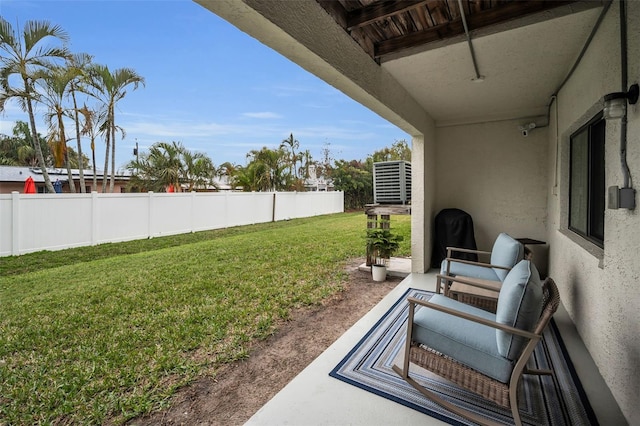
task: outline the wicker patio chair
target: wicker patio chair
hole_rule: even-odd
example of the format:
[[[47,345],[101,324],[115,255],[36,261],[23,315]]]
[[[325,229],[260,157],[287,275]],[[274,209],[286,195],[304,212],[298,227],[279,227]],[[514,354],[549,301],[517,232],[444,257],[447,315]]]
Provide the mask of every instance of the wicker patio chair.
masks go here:
[[[439,294],[444,291],[444,295],[460,302],[471,305],[492,313],[496,312],[499,293],[502,285],[501,281],[484,280],[472,277],[458,276],[451,277],[443,274],[436,274],[438,282],[443,284],[436,287],[436,292]]]
[[[413,363],[444,378],[505,408],[510,408],[515,425],[522,425],[517,400],[518,384],[523,374],[553,375],[553,370],[534,370],[526,368],[526,363],[540,340],[544,329],[557,309],[560,301],[558,290],[553,280],[548,277],[542,285],[535,267],[528,260],[522,260],[513,270],[515,276],[506,278],[498,300],[498,313],[493,314],[448,298],[442,295],[434,295],[429,302],[408,297],[409,307],[406,347],[402,367],[394,366],[394,371],[425,396],[449,410],[477,423],[487,425],[495,424],[489,420],[445,400],[421,385],[409,375],[409,364]],[[462,344],[452,341],[443,342],[441,338],[434,335],[450,333],[468,340]],[[492,353],[486,356],[469,347],[470,343],[479,347],[483,345]],[[524,306],[518,306],[514,314],[512,302],[518,297],[518,291]],[[531,295],[537,287],[541,292],[540,296]],[[526,269],[530,271],[529,276],[523,278],[522,273]]]
[[[491,251],[474,250],[463,248],[447,247],[447,257],[442,261],[440,273],[437,279],[437,293],[442,292],[446,295],[462,302],[479,307],[490,312],[496,312],[497,298],[501,285],[511,268],[524,258],[524,246],[506,233],[500,233],[494,243]],[[457,258],[456,253],[471,253],[490,257],[489,263],[478,261],[471,261]],[[464,280],[454,280],[446,279],[451,276],[462,278]]]

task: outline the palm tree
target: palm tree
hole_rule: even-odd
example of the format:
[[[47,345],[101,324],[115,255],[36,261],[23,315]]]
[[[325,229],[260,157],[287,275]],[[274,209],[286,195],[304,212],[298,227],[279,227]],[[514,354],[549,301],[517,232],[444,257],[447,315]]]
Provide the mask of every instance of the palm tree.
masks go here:
[[[116,125],[115,118],[115,109],[117,102],[125,97],[127,87],[133,85],[134,90],[138,88],[139,84],[144,85],[144,78],[137,74],[133,69],[127,68],[116,69],[112,73],[107,66],[101,65],[94,65],[89,68],[88,74],[90,78],[89,83],[95,90],[94,95],[104,103],[106,111],[106,115],[103,127],[106,137],[105,168],[104,166],[105,179],[103,182],[103,192],[106,192],[106,178],[109,162],[109,156],[111,153],[111,169],[110,192],[113,192],[115,180],[115,139],[116,131],[121,131],[124,139],[124,130]]]
[[[276,191],[286,189],[289,183],[291,175],[286,173],[288,166],[286,159],[288,154],[284,149],[272,150],[264,147],[260,150],[252,150],[247,154],[247,158],[250,158],[250,162],[247,168],[254,180],[252,187],[260,191]]]
[[[85,105],[81,108],[76,110],[83,116],[84,122],[83,126],[81,130],[81,134],[90,137],[90,144],[92,152],[93,184],[92,190],[97,192],[97,181],[95,149],[95,140],[99,132],[99,124],[101,120],[97,111],[91,110]]]
[[[244,192],[258,191],[257,183],[258,179],[257,180],[256,174],[257,164],[251,163],[246,166],[238,166],[235,171],[233,179],[233,188],[241,187]]]
[[[289,137],[281,142],[280,147],[282,149],[287,149],[288,154],[289,166],[290,173],[292,173],[297,180],[298,177],[298,173],[296,165],[300,158],[296,153],[296,151],[299,147],[299,141],[294,138],[292,132]]]
[[[48,107],[48,111],[45,115],[45,120],[48,124],[49,128],[49,141],[54,157],[55,167],[60,167],[64,164],[67,170],[70,192],[75,193],[75,185],[73,180],[67,147],[67,139],[65,131],[64,117],[66,115],[63,103],[69,86],[73,76],[68,69],[58,66],[49,69],[41,70],[34,75],[34,80],[42,89],[40,100]]]
[[[224,162],[218,167],[217,172],[217,176],[221,178],[226,178],[226,182],[230,185],[231,189],[235,189],[237,186],[241,186],[238,183],[239,166],[234,164],[230,162]]]
[[[206,154],[197,152],[193,153],[182,146],[182,162],[183,180],[187,186],[189,191],[196,189],[206,189],[210,186],[217,187],[214,179],[217,173],[214,165],[211,159]]]
[[[80,112],[77,105],[76,92],[80,91],[84,91],[84,82],[87,77],[87,70],[90,65],[93,58],[92,56],[84,53],[75,54],[68,58],[67,65],[69,72],[72,77],[68,88],[68,92],[71,96],[73,105],[73,117],[75,124],[78,160],[78,164],[82,164],[83,153],[82,152],[81,139]],[[79,175],[80,189],[81,193],[85,193],[84,167],[79,167]],[[94,159],[94,181],[95,179],[95,157]]]
[[[315,164],[310,151],[307,149],[299,154],[301,166],[299,169],[299,175],[301,179],[309,178],[309,167]]]
[[[5,102],[10,99],[16,99],[22,109],[28,113],[31,129],[32,141],[38,141],[33,103],[39,101],[39,96],[34,87],[34,74],[53,65],[57,59],[63,59],[69,56],[68,50],[64,47],[54,47],[42,46],[45,39],[52,37],[64,42],[68,40],[67,34],[61,27],[52,25],[46,21],[27,21],[23,29],[22,39],[18,38],[12,26],[4,18],[0,17],[0,85],[2,89],[0,93],[0,111],[4,111]],[[38,143],[33,143],[45,183],[48,192],[55,192],[46,169],[45,159]],[[11,77],[16,75],[20,78],[21,86],[12,84],[16,81]]]
[[[197,189],[207,188],[211,185],[215,185],[213,180],[216,174],[216,170],[211,159],[204,153],[192,153],[179,142],[158,142],[151,146],[148,153],[141,153],[138,159],[132,161],[127,165],[127,169],[137,170],[136,174],[131,177],[131,186],[156,192],[164,192],[170,185],[177,189],[183,184],[191,191]]]

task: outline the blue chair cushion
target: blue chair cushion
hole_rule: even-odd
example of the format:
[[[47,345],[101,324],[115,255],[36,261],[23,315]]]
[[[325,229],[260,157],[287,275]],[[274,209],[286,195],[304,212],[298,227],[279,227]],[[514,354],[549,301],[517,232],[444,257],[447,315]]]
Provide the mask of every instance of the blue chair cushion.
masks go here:
[[[524,258],[524,246],[506,233],[500,233],[494,243],[491,253],[491,264],[504,267],[511,268]],[[494,268],[494,272],[498,277],[500,281],[504,281],[508,273],[506,269]]]
[[[501,281],[493,268],[456,262],[455,260],[450,262],[449,274],[455,276],[471,277],[476,278],[493,281]],[[447,273],[447,259],[444,259],[441,264],[441,274],[446,275]]]
[[[511,268],[524,258],[524,247],[522,244],[505,233],[500,233],[494,243],[491,253],[491,257],[490,264],[510,268]],[[463,263],[452,260],[449,269],[449,274],[455,276],[463,276],[501,282],[506,278],[509,270],[498,268],[492,268],[473,265]],[[445,258],[441,264],[441,274],[446,275],[448,262]]]
[[[412,339],[452,358],[486,375],[507,384],[515,364],[501,355],[498,351],[496,340],[495,328],[490,327],[457,317],[425,307],[420,307],[415,311]],[[429,302],[490,320],[494,322],[496,315],[441,295],[434,295]]]
[[[538,272],[534,265],[528,260],[523,260],[511,269],[502,284],[498,299],[496,314],[496,322],[532,332],[541,314],[543,300],[542,286]],[[511,360],[517,359],[526,344],[527,339],[496,329],[496,337],[498,350],[501,355]]]

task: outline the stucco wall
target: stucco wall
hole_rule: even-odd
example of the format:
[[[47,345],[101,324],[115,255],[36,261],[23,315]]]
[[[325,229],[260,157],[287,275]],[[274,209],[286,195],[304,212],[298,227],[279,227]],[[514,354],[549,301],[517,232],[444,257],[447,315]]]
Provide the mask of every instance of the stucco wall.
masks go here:
[[[515,237],[528,237],[545,241],[547,192],[547,140],[548,128],[544,127],[533,130],[528,137],[523,137],[518,126],[535,120],[530,119],[512,120],[437,128],[436,169],[438,180],[436,211],[446,208],[461,208],[473,217],[476,242],[480,249],[490,250],[497,235],[503,231]],[[541,270],[546,271],[546,250],[536,246],[536,262]],[[538,118],[535,123],[543,126],[546,119]]]
[[[598,248],[567,230],[569,142],[570,135],[602,109],[602,96],[621,89],[620,65],[619,4],[614,2],[575,73],[560,92],[552,113],[553,117],[549,140],[549,181],[558,183],[556,188],[550,187],[548,212],[549,222],[547,238],[550,242],[550,272],[559,286],[562,300],[602,375],[630,424],[637,424],[640,417],[640,381],[637,373],[640,369],[640,262],[640,214],[638,210],[607,210],[605,214],[605,233],[604,250]],[[640,62],[637,54],[640,50],[640,2],[627,2],[628,24],[629,84],[640,81]],[[606,127],[606,187],[623,184],[620,162],[620,122],[608,121]],[[628,163],[633,177],[640,180],[640,110],[637,106],[630,106],[628,118]],[[559,155],[556,170],[556,150]]]

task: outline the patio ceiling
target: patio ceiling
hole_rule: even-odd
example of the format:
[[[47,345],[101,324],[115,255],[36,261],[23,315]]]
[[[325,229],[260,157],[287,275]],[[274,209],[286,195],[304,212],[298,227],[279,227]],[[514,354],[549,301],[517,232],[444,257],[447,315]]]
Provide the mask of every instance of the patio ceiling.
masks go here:
[[[577,59],[606,1],[413,0],[401,1],[359,0],[317,0],[338,25],[343,28],[368,55],[393,76],[436,121],[438,125],[533,117],[546,115],[547,106]],[[464,28],[463,14],[468,28],[470,43]],[[472,61],[471,46],[475,57]]]

